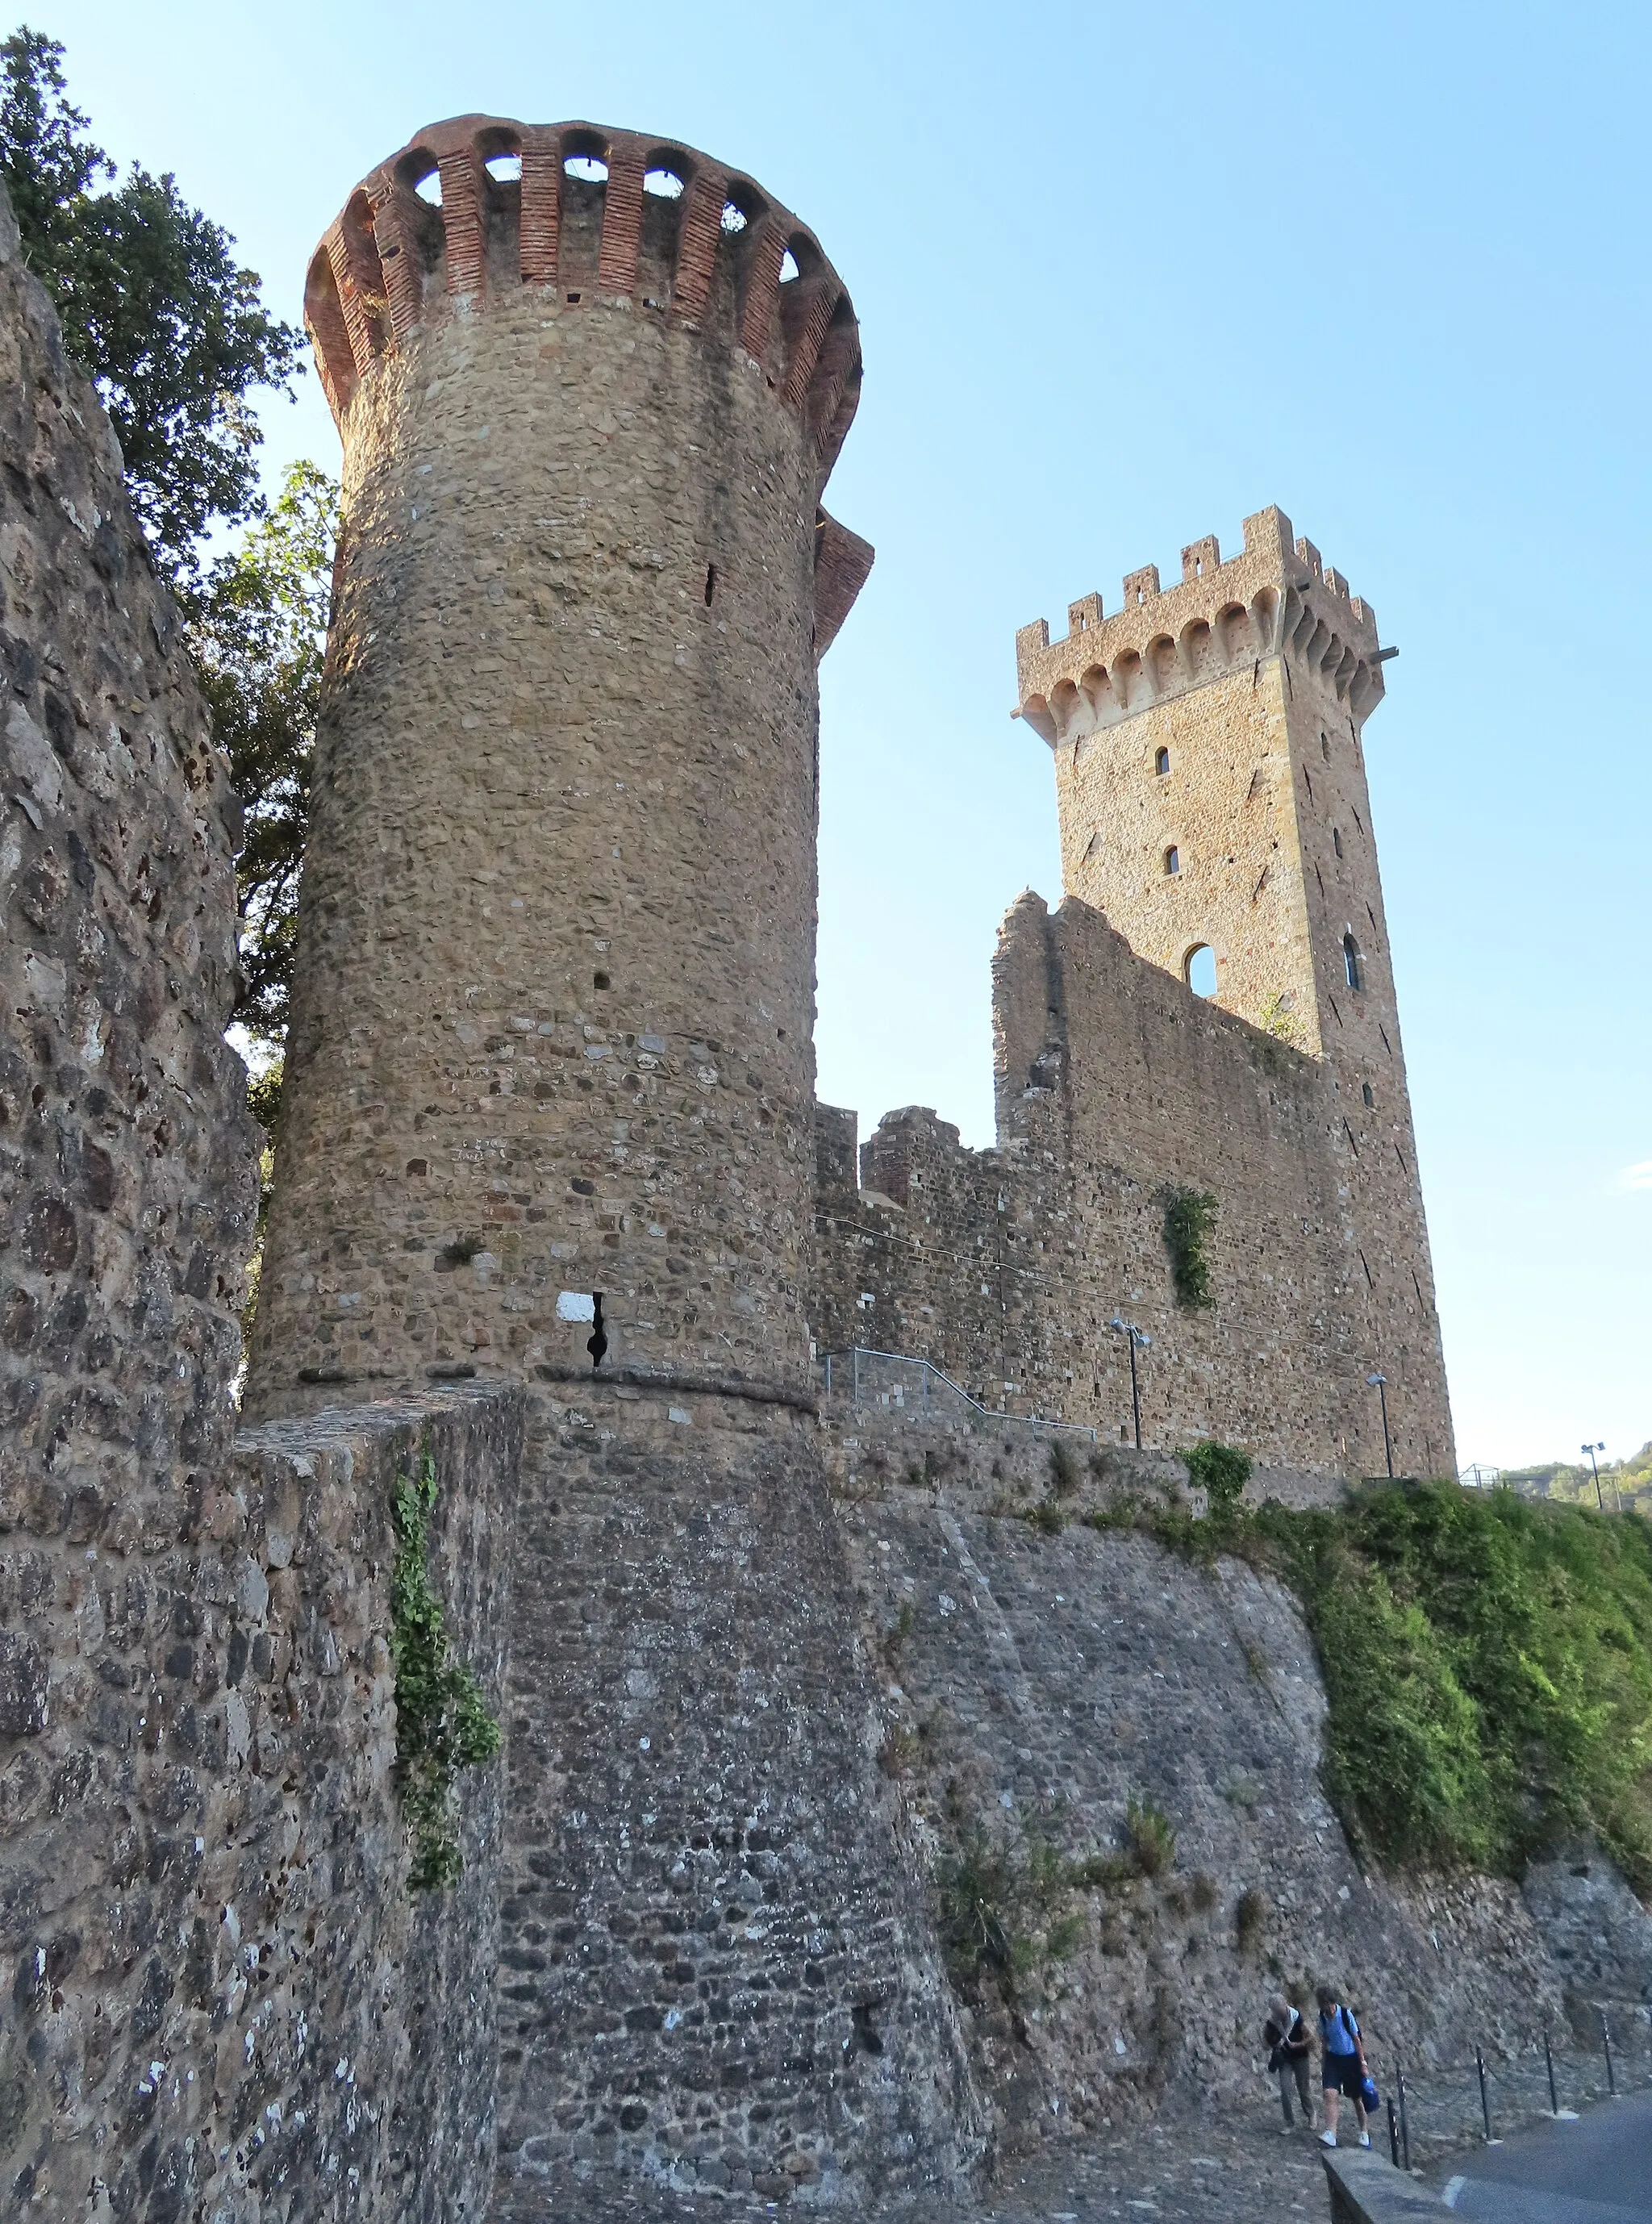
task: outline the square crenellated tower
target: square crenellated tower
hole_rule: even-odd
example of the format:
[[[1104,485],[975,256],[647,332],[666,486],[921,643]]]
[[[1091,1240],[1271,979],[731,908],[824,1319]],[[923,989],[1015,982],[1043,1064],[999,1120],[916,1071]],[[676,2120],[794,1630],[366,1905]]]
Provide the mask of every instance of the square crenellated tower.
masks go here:
[[[1361,744],[1362,724],[1384,692],[1375,615],[1304,539],[1293,543],[1289,519],[1273,508],[1245,521],[1244,553],[1222,564],[1214,535],[1183,550],[1182,583],[1164,590],[1152,565],[1126,578],[1123,611],[1104,618],[1099,594],[1071,605],[1068,639],[1051,645],[1043,621],[1017,635],[1020,713],[1055,749],[1064,886],[1105,913],[1141,955],[1242,1016],[1311,1052],[1352,1052],[1375,1089],[1391,1076],[1397,1028]]]
[[[1328,1086],[1327,1140],[1344,1158],[1338,1182],[1348,1201],[1351,1311],[1366,1316],[1356,1336],[1377,1370],[1403,1348],[1428,1383],[1426,1443],[1435,1463],[1450,1445],[1438,1326],[1362,743],[1364,723],[1385,692],[1376,615],[1275,507],[1245,520],[1245,551],[1224,564],[1214,535],[1184,548],[1181,583],[1165,589],[1152,565],[1125,578],[1123,610],[1105,616],[1099,594],[1070,604],[1068,637],[1053,644],[1044,620],[1018,632],[1018,713],[1054,750],[1064,888],[1103,914],[1141,957],[1315,1062]]]

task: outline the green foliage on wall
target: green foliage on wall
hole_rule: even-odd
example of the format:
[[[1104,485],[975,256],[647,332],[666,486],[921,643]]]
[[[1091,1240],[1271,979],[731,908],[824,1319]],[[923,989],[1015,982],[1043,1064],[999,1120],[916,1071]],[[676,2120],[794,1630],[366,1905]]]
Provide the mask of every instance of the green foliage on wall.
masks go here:
[[[1182,1454],[1193,1485],[1205,1489],[1211,1511],[1219,1513],[1238,1505],[1253,1464],[1245,1451],[1212,1439],[1197,1443]]]
[[[1652,1894],[1652,1529],[1639,1519],[1433,1482],[1365,1488],[1341,1508],[1302,1512],[1229,1506],[1204,1520],[1146,1504],[1090,1515],[1094,1526],[1143,1527],[1168,1546],[1207,1564],[1221,1553],[1239,1556],[1286,1582],[1301,1601],[1319,1652],[1327,1696],[1326,1785],[1352,1835],[1389,1867],[1468,1867],[1511,1875],[1577,1836],[1598,1838],[1643,1896]]]
[[[1187,1308],[1205,1308],[1214,1303],[1210,1291],[1210,1271],[1206,1246],[1218,1206],[1218,1199],[1210,1192],[1183,1187],[1172,1192],[1165,1204],[1164,1236],[1171,1263],[1173,1282],[1177,1303]]]
[[[463,1867],[454,1810],[454,1789],[459,1770],[483,1763],[498,1753],[501,1734],[472,1671],[455,1657],[445,1628],[444,1611],[429,1583],[427,1517],[435,1506],[438,1488],[433,1456],[426,1441],[417,1476],[399,1475],[393,1493],[392,1514],[397,1545],[391,1580],[391,1652],[395,1671],[398,1782],[413,1858],[408,1885],[414,1891],[438,1888],[457,1882]]]

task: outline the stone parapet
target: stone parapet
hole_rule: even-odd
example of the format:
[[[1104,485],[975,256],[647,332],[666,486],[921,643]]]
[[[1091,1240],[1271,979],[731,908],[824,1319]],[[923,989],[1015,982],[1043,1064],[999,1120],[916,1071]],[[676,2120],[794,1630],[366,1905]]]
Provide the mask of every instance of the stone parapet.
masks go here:
[[[1292,539],[1290,520],[1275,506],[1244,520],[1244,553],[1222,563],[1214,534],[1183,549],[1182,582],[1163,589],[1156,565],[1126,577],[1123,610],[1105,617],[1099,592],[1069,605],[1068,635],[1052,643],[1048,621],[1041,619],[1017,631],[1018,712],[1050,746],[1084,736],[1262,660],[1287,654],[1320,677],[1337,701],[1349,703],[1363,720],[1384,692],[1376,616],[1307,539]]]

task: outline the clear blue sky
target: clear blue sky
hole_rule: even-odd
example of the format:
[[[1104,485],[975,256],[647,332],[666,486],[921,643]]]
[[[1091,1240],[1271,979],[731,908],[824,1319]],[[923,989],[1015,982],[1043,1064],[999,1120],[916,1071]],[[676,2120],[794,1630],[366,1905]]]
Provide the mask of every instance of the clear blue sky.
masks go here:
[[[1059,896],[1049,753],[1010,717],[1015,626],[1065,605],[1209,530],[1236,548],[1241,515],[1277,501],[1368,600],[1401,654],[1367,750],[1461,1457],[1512,1463],[1575,1453],[1586,1436],[1623,1453],[1652,1435],[1652,1027],[1649,1027],[1648,468],[1649,11],[1625,5],[1337,5],[1290,16],[1198,0],[1177,8],[869,4],[593,8],[177,4],[40,0],[29,19],[67,44],[72,88],[111,152],[176,171],[184,191],[235,232],[280,312],[296,320],[307,255],[356,178],[429,120],[476,109],[542,122],[577,115],[673,136],[747,169],[813,225],[855,296],[868,364],[864,401],[829,500],[880,552],[870,584],[823,670],[821,1093],[862,1114],[923,1102],[990,1140],[989,962],[998,917],[1025,884]],[[338,452],[312,376],[300,407],[268,411],[270,463]]]

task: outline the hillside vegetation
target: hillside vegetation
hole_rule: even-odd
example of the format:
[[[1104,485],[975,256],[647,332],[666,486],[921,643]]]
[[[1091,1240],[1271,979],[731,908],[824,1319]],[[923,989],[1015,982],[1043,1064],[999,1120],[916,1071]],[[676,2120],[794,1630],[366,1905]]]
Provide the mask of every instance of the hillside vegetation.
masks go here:
[[[1586,1463],[1577,1464],[1557,1463],[1516,1470],[1505,1470],[1501,1480],[1521,1495],[1545,1497],[1564,1502],[1596,1506],[1595,1476]],[[1621,1503],[1621,1508],[1652,1515],[1652,1442],[1625,1460],[1599,1463],[1598,1474],[1601,1497],[1608,1512]]]
[[[1320,1655],[1328,1702],[1325,1783],[1354,1840],[1388,1867],[1458,1867],[1518,1875],[1528,1861],[1582,1835],[1598,1839],[1643,1898],[1652,1892],[1652,1529],[1636,1517],[1440,1483],[1365,1488],[1341,1508],[1302,1512],[1214,1502],[1208,1519],[1140,1507],[1090,1516],[1099,1526],[1144,1526],[1164,1543],[1201,1559],[1232,1552],[1277,1576],[1300,1597]]]

